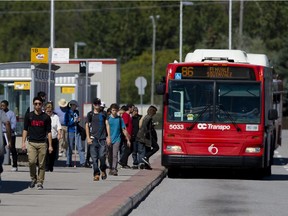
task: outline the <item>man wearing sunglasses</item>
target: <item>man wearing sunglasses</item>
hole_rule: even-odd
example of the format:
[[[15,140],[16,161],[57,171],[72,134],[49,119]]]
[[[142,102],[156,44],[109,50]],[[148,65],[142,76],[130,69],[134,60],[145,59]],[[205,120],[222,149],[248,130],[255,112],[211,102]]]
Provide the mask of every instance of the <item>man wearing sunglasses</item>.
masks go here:
[[[28,156],[30,175],[32,181],[29,188],[34,188],[37,182],[37,189],[42,191],[45,174],[45,162],[46,152],[47,146],[46,141],[48,138],[48,149],[51,154],[53,150],[52,146],[51,123],[51,119],[49,115],[42,111],[43,101],[41,97],[35,97],[33,100],[34,111],[30,112],[25,115],[24,123],[24,127],[22,135],[22,150],[25,151],[26,149],[26,140],[28,137]],[[36,165],[38,161],[38,177],[36,171],[37,165]]]

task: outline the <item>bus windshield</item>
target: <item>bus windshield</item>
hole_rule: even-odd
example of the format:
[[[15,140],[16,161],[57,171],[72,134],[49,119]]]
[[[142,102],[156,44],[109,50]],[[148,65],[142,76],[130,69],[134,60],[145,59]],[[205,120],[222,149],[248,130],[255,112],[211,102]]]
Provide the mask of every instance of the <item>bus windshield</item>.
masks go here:
[[[168,105],[168,115],[167,117],[168,121],[187,122],[207,122],[230,123],[249,123],[260,124],[260,82],[251,81],[245,82],[228,82],[216,80],[169,80]]]

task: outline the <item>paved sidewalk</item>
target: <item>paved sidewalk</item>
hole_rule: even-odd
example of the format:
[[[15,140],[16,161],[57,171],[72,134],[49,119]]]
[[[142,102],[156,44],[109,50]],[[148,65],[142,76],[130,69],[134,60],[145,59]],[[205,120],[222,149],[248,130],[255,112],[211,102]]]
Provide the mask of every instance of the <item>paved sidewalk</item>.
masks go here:
[[[67,168],[62,166],[55,167],[54,172],[46,172],[44,186],[43,190],[32,189],[28,188],[30,180],[28,167],[20,166],[18,172],[11,172],[11,165],[5,165],[2,175],[2,189],[0,193],[0,197],[1,201],[0,208],[1,215],[10,216],[33,216],[39,215],[43,216],[47,215],[60,216],[66,215],[81,216],[95,215],[99,216],[104,215],[124,215],[128,212],[160,182],[165,177],[165,170],[160,164],[160,151],[155,156],[151,158],[151,163],[154,170],[145,170],[119,169],[118,176],[109,176],[105,181],[93,182],[92,169],[76,167]]]

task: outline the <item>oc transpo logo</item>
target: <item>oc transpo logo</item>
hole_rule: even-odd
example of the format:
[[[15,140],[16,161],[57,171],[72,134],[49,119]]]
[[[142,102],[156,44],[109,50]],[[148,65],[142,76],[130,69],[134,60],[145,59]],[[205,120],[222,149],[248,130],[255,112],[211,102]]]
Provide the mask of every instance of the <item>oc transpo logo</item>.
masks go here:
[[[207,124],[205,123],[201,124],[199,124],[198,123],[197,128],[201,130],[202,129],[203,130],[207,129]]]
[[[208,129],[213,130],[222,130],[222,131],[226,130],[230,130],[230,125],[219,125],[215,124],[199,123],[197,126],[198,129],[200,130],[204,130]]]
[[[208,148],[208,150],[212,155],[216,155],[218,152],[218,148],[213,145],[215,144],[211,144]]]

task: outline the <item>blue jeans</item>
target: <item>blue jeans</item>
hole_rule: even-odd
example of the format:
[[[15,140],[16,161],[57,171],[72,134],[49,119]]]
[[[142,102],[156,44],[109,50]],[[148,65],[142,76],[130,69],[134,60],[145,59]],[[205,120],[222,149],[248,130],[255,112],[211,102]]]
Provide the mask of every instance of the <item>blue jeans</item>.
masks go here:
[[[77,148],[80,159],[80,164],[83,165],[85,164],[85,150],[83,145],[82,144],[81,138],[79,134],[76,134],[76,140],[75,138],[75,132],[68,132],[68,143],[67,158],[66,165],[72,165],[72,156],[73,146],[74,142]],[[76,141],[76,144],[75,142]]]
[[[138,143],[135,139],[132,143],[132,151],[133,165],[137,165],[139,164],[138,155]]]
[[[106,169],[106,140],[100,140],[94,139],[92,143],[89,148],[90,148],[90,152],[93,163],[93,176],[98,175],[100,175],[100,170],[102,171],[103,173]],[[98,159],[100,162],[100,169],[99,168],[98,163]]]

